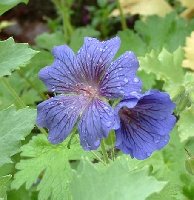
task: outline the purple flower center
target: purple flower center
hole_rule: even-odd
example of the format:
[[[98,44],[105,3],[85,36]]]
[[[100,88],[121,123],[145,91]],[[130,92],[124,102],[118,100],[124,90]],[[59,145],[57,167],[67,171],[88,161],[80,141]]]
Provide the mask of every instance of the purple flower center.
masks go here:
[[[99,90],[97,86],[93,86],[81,83],[77,84],[76,83],[75,92],[79,95],[83,95],[89,98],[92,98],[99,97]]]
[[[132,111],[127,107],[126,106],[122,107],[119,111],[119,115],[122,121],[125,122],[129,122],[130,121],[132,116]]]
[[[139,112],[132,109],[129,109],[129,108],[125,106],[123,107],[119,110],[119,114],[120,118],[123,123],[123,125],[129,125],[127,124],[132,123],[134,122],[137,128],[138,127],[140,126],[140,116]]]

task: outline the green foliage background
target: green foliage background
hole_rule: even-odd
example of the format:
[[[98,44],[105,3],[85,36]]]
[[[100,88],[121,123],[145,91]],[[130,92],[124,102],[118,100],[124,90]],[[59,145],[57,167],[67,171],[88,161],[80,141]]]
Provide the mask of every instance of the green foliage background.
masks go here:
[[[102,37],[101,33],[92,26],[78,27],[68,32],[69,38],[64,37],[64,32],[61,27],[51,33],[43,33],[36,38],[36,44],[33,48],[27,44],[15,43],[12,37],[0,42],[0,151],[0,200],[45,200],[49,199],[54,200],[136,200],[194,200],[194,164],[193,160],[194,150],[194,72],[182,68],[182,62],[185,56],[183,48],[186,38],[194,29],[194,20],[186,20],[180,17],[177,13],[173,12],[164,17],[152,16],[137,20],[133,29],[125,29],[117,33],[121,39],[121,47],[117,55],[118,56],[128,50],[134,51],[139,58],[140,66],[138,74],[143,81],[144,90],[155,88],[168,92],[177,105],[176,111],[177,125],[171,133],[171,141],[163,150],[156,152],[149,158],[143,161],[138,161],[116,151],[116,157],[109,153],[111,159],[109,164],[104,163],[101,150],[86,152],[80,147],[79,140],[75,131],[75,136],[72,140],[71,136],[61,144],[53,145],[48,142],[46,130],[35,127],[36,111],[36,104],[47,98],[45,94],[46,89],[37,76],[38,71],[43,67],[52,63],[53,58],[50,52],[53,46],[66,43],[76,52],[82,44],[85,36]],[[18,0],[0,1],[0,15],[20,2],[28,2]],[[112,148],[112,133],[105,142],[108,153]],[[106,4],[100,1],[100,11],[104,12]],[[67,146],[71,139],[71,147]]]

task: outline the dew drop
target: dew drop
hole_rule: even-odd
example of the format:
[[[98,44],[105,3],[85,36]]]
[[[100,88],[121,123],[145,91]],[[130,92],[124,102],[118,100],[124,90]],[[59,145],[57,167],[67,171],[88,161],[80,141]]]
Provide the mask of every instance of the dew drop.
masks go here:
[[[151,154],[152,153],[148,152],[145,154],[149,157]]]
[[[133,80],[136,84],[137,83],[139,82],[139,79],[135,77]]]
[[[107,121],[106,124],[108,127],[112,125],[112,122],[111,121]]]
[[[129,80],[126,78],[124,78],[124,82],[127,83]]]
[[[53,93],[55,90],[55,86],[51,86],[53,87],[51,89]]]
[[[134,91],[129,94],[133,95],[140,95],[135,91]]]
[[[158,138],[157,140],[154,141],[157,145],[159,142]]]

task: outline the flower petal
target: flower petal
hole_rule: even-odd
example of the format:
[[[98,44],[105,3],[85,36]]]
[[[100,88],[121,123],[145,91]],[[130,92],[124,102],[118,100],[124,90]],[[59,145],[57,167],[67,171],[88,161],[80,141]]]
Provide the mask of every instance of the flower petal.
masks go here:
[[[84,41],[84,45],[82,46],[78,52],[77,57],[78,63],[80,67],[80,78],[83,82],[86,81],[90,83],[91,82],[98,82],[101,76],[104,71],[109,65],[114,57],[120,46],[120,41],[119,37],[115,37],[109,40],[102,42],[101,42],[94,38],[86,37]]]
[[[100,85],[101,94],[104,96],[111,98],[116,98],[129,96],[131,92],[140,92],[141,90],[141,83],[140,79],[136,77],[136,72],[139,66],[138,60],[133,52],[127,52],[113,62],[107,70],[102,79]]]
[[[176,119],[172,114],[175,107],[175,105],[170,99],[168,94],[154,90],[146,93],[140,97],[137,103],[134,107],[127,107],[132,99],[125,100],[122,104],[122,108],[119,104],[118,106],[120,109],[115,108],[117,113],[120,117],[120,128],[116,132],[116,146],[125,153],[130,155],[138,159],[144,159],[150,156],[153,151],[158,150],[164,147],[168,143],[169,139],[169,134],[175,125]]]
[[[40,70],[39,74],[39,78],[43,81],[48,88],[49,91],[64,92],[68,93],[73,91],[76,83],[79,82],[77,65],[74,53],[67,45],[62,45],[54,48],[53,51],[54,59],[54,63],[50,66],[48,66]]]
[[[118,123],[114,115],[114,111],[112,107],[98,99],[93,99],[91,103],[89,105],[85,110],[83,114],[79,123],[78,128],[80,135],[80,139],[82,147],[86,150],[94,150],[98,148],[100,144],[101,139],[107,137],[111,129],[118,128]]]
[[[39,104],[37,108],[37,124],[38,126],[47,128],[49,131],[49,136],[48,138],[51,143],[56,144],[61,142],[66,139],[67,135],[68,136],[77,120],[80,114],[86,105],[88,99],[87,99],[83,96],[64,96],[60,95],[53,98],[51,98]]]

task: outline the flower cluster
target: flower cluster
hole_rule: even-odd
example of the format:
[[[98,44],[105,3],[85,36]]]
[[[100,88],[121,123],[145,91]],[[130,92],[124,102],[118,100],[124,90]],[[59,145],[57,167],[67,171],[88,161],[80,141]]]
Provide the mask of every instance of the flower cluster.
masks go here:
[[[53,49],[54,60],[53,64],[42,69],[39,73],[39,77],[45,84],[49,90],[58,94],[58,95],[43,102],[38,105],[37,125],[41,127],[46,127],[49,131],[49,141],[54,144],[62,142],[70,133],[77,122],[81,145],[86,150],[94,150],[98,148],[102,139],[107,137],[110,131],[114,128],[116,135],[116,147],[132,157],[139,159],[144,159],[151,155],[153,151],[160,149],[168,143],[169,139],[169,134],[175,124],[176,119],[172,114],[175,106],[166,93],[154,90],[149,91],[144,94],[140,93],[142,85],[140,79],[135,75],[139,66],[138,60],[133,52],[128,51],[114,61],[112,61],[120,46],[120,38],[116,37],[107,41],[101,42],[94,38],[86,37],[83,45],[76,55],[67,45],[58,46]],[[108,100],[121,98],[120,103],[114,108],[108,104]]]

